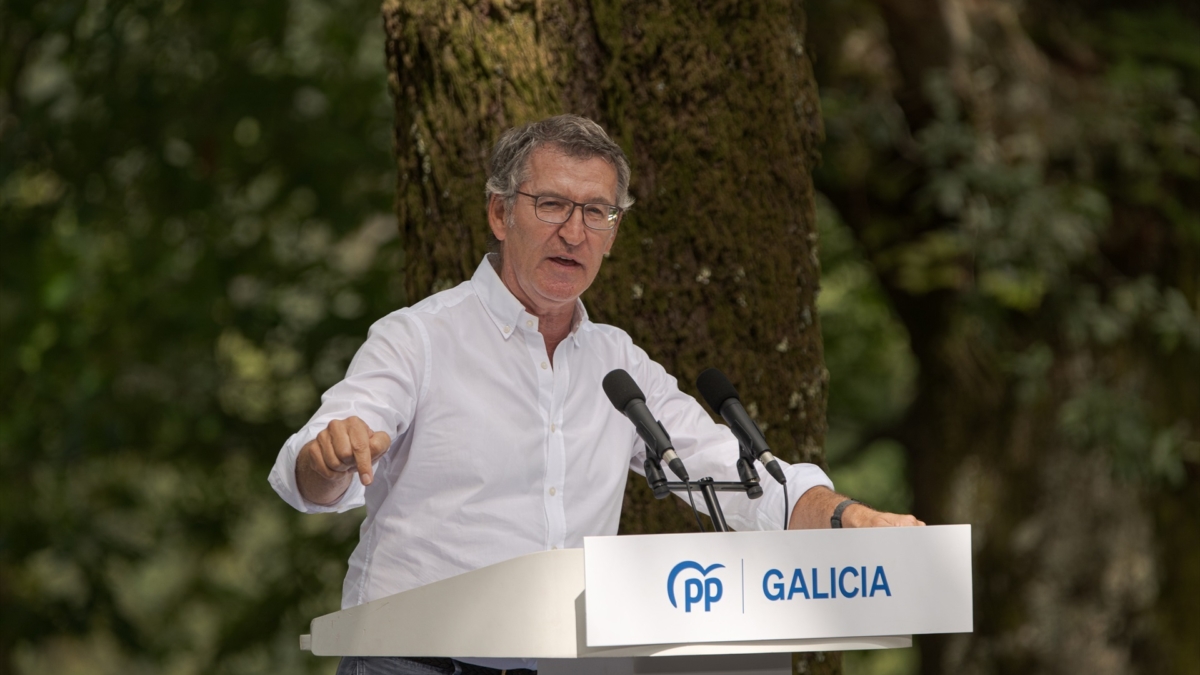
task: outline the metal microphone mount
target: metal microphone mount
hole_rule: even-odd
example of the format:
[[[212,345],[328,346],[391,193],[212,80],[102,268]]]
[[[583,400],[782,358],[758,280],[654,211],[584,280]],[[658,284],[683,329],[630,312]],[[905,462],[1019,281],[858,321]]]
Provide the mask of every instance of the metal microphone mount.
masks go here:
[[[736,463],[740,481],[716,481],[707,476],[695,482],[703,497],[714,527],[714,531],[725,532],[731,531],[716,495],[717,491],[744,492],[749,499],[756,499],[762,496],[763,492],[757,471],[746,455],[750,454],[744,450]],[[647,452],[647,458],[644,465],[646,479],[656,499],[664,499],[673,491],[689,491],[692,483],[679,481],[668,481],[659,461],[651,452]]]

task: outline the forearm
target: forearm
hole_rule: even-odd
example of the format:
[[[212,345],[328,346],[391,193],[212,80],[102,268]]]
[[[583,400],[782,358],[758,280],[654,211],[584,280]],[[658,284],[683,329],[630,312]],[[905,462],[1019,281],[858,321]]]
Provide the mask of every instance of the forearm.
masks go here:
[[[797,500],[789,521],[789,529],[818,529],[830,527],[830,519],[834,510],[846,497],[822,486],[817,486],[808,490]]]
[[[789,529],[819,529],[831,527],[831,518],[835,509],[848,498],[824,487],[814,487],[803,494],[794,507],[789,523]],[[911,515],[890,513],[877,511],[859,503],[854,503],[843,510],[841,516],[842,526],[848,528],[873,527],[922,526],[926,524]]]

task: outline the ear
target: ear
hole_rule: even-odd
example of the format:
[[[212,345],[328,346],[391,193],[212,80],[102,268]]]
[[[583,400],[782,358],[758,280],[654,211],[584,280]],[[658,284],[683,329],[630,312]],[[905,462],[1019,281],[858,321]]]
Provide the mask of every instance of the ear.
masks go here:
[[[505,222],[505,207],[504,198],[498,195],[490,195],[487,211],[489,226],[497,240],[504,241],[507,234],[507,226]]]

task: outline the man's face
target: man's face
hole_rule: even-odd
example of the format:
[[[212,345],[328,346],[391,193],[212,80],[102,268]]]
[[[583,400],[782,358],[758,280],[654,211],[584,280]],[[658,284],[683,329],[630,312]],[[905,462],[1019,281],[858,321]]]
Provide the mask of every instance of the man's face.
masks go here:
[[[557,225],[542,221],[535,215],[534,198],[518,194],[512,212],[512,227],[505,223],[503,199],[494,198],[489,206],[489,223],[495,236],[503,242],[503,262],[501,276],[505,283],[531,312],[541,315],[568,308],[590,286],[597,273],[604,255],[611,249],[618,228],[607,231],[592,230],[584,225],[582,209],[577,208],[565,223]],[[521,192],[537,195],[550,195],[584,203],[617,204],[617,175],[614,167],[599,157],[583,160],[570,157],[550,146],[536,149],[529,159],[529,178],[520,188]]]

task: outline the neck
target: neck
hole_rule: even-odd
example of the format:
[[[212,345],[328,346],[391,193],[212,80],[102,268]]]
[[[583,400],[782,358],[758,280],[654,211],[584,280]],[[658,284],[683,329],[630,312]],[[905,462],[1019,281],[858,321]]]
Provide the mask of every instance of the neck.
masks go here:
[[[549,357],[553,360],[553,356],[557,347],[570,333],[574,317],[573,311],[563,316],[539,316],[539,331],[543,336]]]
[[[520,286],[513,272],[505,266],[500,264],[499,275],[505,286],[524,307],[526,311],[538,318],[538,329],[544,340],[548,356],[552,363],[554,353],[557,347],[570,333],[574,320],[576,300],[560,303],[534,302]]]

